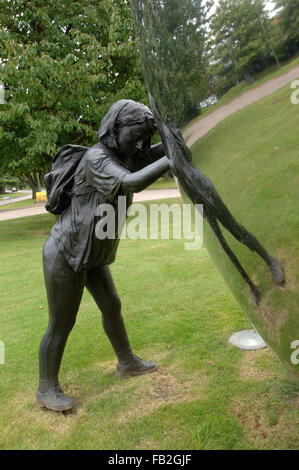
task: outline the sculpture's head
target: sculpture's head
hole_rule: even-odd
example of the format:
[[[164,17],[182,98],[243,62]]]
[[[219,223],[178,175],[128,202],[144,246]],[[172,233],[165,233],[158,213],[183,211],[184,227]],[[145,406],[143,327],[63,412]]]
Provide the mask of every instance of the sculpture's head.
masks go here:
[[[149,149],[151,144],[151,139],[157,130],[152,112],[147,106],[132,100],[120,100],[112,105],[108,112],[103,119],[97,134],[98,140],[109,148],[114,150],[124,158],[129,158],[138,156],[138,154],[146,153]]]

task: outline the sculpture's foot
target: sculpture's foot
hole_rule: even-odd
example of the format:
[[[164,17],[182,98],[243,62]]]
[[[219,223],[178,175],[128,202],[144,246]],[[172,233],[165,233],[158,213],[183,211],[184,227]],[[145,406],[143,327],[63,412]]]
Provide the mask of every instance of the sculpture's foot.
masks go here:
[[[253,283],[253,285],[250,289],[251,293],[253,297],[254,303],[257,305],[259,305],[261,300],[261,292],[259,288],[255,285]]]
[[[74,401],[69,397],[64,394],[60,386],[59,385],[50,387],[45,391],[41,391],[37,388],[36,394],[36,398],[37,402],[40,407],[49,409],[53,411],[61,412],[64,411],[68,411],[72,409],[74,405]]]
[[[143,375],[154,372],[157,368],[157,365],[153,362],[141,360],[138,356],[134,355],[132,359],[129,363],[124,365],[120,363],[118,363],[116,371],[116,375],[119,377],[125,378],[127,377]]]
[[[284,272],[279,262],[276,258],[272,257],[271,256],[270,264],[269,262],[268,266],[271,272],[273,278],[275,282],[282,285],[285,281]]]

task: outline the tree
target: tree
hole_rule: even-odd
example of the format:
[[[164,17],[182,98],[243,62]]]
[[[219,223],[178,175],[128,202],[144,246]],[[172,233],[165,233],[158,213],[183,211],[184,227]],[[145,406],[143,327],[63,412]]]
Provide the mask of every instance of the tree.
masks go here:
[[[284,44],[287,57],[291,56],[296,53],[299,49],[299,0],[276,0],[275,3],[278,10],[279,23],[282,28],[284,36]]]
[[[0,18],[0,80],[4,83],[6,104],[0,104],[0,136],[1,154],[0,165],[3,171],[12,173],[28,181],[33,190],[33,197],[44,174],[49,170],[51,159],[58,149],[67,143],[90,145],[95,144],[95,133],[104,115],[114,101],[123,98],[130,98],[143,101],[147,98],[136,44],[130,6],[127,0],[79,0],[75,1],[67,0],[2,0]]]
[[[207,16],[206,2],[202,0],[132,0],[135,21],[138,33],[141,54],[148,86],[162,114],[169,113],[178,125],[182,125],[192,118],[192,114],[201,100],[205,97],[208,82],[207,75],[207,69],[208,65],[205,48]]]
[[[211,20],[211,59],[214,65],[214,73],[220,77],[226,77],[227,87],[231,86],[245,78],[250,81],[255,71],[264,68],[270,53],[261,24],[266,24],[268,20],[267,14],[264,9],[264,0],[220,0],[216,11]]]
[[[2,174],[0,171],[0,194],[3,193],[5,193],[6,189],[6,187],[11,187],[9,188],[16,186],[20,187],[19,183],[18,178],[12,176],[7,174]]]

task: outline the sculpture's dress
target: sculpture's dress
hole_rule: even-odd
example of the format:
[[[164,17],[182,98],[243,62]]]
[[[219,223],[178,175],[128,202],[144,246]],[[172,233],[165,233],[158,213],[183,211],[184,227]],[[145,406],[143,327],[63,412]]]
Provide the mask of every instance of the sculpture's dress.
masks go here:
[[[124,176],[131,172],[123,167],[113,152],[99,142],[85,153],[76,171],[73,189],[73,195],[70,206],[65,210],[52,229],[51,234],[58,248],[64,255],[70,266],[77,272],[98,266],[112,263],[115,259],[117,249],[119,241],[118,234],[118,196],[124,196],[121,190],[121,184]],[[96,225],[99,221],[99,216],[95,216],[97,207],[101,204],[111,204],[115,212],[115,239],[104,238],[100,240],[96,235]],[[132,193],[126,193],[126,209],[132,202]]]

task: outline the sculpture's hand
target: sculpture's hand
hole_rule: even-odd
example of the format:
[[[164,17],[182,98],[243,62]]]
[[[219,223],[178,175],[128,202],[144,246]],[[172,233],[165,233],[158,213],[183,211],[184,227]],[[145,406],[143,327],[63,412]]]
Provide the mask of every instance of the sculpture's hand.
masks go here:
[[[192,154],[190,150],[187,146],[182,135],[180,130],[176,127],[171,118],[167,114],[165,121],[165,125],[172,135],[167,137],[174,141],[176,149],[175,155],[173,154],[172,158],[175,158],[178,164],[179,159],[183,163],[185,162],[192,163]]]
[[[181,167],[192,161],[192,155],[190,150],[186,145],[181,133],[179,129],[177,129],[172,120],[169,116],[166,116],[165,123],[162,123],[159,112],[156,107],[155,103],[151,95],[149,95],[151,106],[155,119],[156,124],[161,137],[166,154],[170,162],[170,169],[176,177]]]

